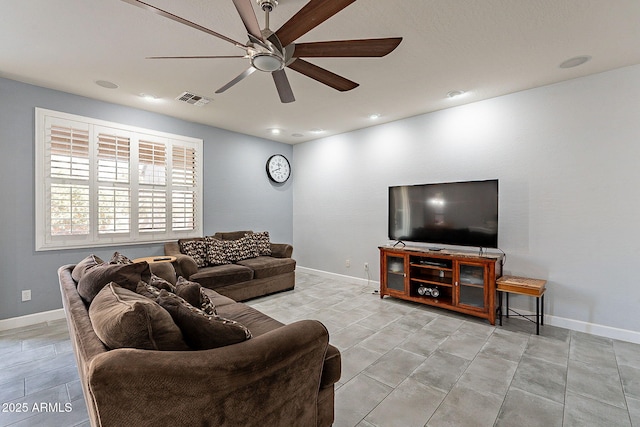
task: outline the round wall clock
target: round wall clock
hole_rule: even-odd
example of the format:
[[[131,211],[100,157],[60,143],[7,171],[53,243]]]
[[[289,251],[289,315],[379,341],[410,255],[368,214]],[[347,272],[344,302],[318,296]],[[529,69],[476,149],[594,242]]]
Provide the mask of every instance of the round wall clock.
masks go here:
[[[273,181],[277,183],[283,183],[289,179],[291,173],[291,169],[290,164],[287,158],[280,154],[276,154],[269,158],[266,164],[266,169],[268,177]]]

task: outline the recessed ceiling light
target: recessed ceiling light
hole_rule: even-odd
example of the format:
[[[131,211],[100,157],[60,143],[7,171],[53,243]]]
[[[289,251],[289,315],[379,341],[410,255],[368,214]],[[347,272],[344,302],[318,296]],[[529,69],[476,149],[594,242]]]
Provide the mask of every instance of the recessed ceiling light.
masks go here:
[[[314,128],[313,130],[312,128],[310,132],[316,134],[320,134],[324,132],[324,130],[319,128]]]
[[[377,113],[373,113],[375,114],[371,114],[367,117],[372,120],[376,120],[376,119],[380,118],[381,115]]]
[[[109,89],[117,89],[119,86],[116,84],[109,81],[103,80],[99,80],[95,82],[98,86]]]
[[[293,137],[301,137],[305,136],[301,133],[294,133],[290,135]]]
[[[579,66],[587,62],[591,59],[591,56],[587,55],[581,55],[583,56],[579,56],[568,59],[563,62],[558,66],[561,68],[571,68]]]
[[[465,91],[459,90],[452,90],[447,93],[447,97],[450,98],[454,98],[459,97],[465,94]]]
[[[282,130],[278,128],[273,128],[269,129],[269,132],[274,135],[277,135],[281,134]]]
[[[154,102],[159,100],[159,98],[157,96],[149,94],[141,93],[138,95],[145,100],[150,102]]]

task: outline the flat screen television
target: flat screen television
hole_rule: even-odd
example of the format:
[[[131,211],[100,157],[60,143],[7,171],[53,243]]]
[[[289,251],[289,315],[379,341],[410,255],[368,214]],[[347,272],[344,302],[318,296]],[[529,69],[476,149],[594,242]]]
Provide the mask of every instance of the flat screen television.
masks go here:
[[[443,183],[389,187],[388,235],[390,240],[417,242],[422,242],[437,245],[473,246],[483,248],[498,248],[498,180],[491,180]]]

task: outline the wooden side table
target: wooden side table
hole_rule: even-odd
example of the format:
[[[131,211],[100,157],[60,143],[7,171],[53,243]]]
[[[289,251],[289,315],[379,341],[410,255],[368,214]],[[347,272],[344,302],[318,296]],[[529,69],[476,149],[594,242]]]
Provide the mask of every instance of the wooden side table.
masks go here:
[[[508,319],[510,310],[516,316],[523,317],[532,322],[536,323],[536,334],[539,335],[539,326],[544,324],[544,294],[546,290],[546,280],[536,279],[514,276],[503,276],[496,280],[496,290],[498,291],[499,303],[498,309],[500,325],[502,326],[502,294],[506,294],[506,306],[505,315]],[[535,321],[530,318],[534,315],[527,315],[521,314],[512,309],[509,309],[509,293],[532,296],[536,298],[536,308]]]
[[[171,263],[177,260],[175,259],[178,259],[174,256],[166,256],[160,255],[158,256],[154,256],[137,258],[133,260],[134,263],[141,262],[145,262],[145,261],[150,264],[155,263],[163,262],[167,262]]]

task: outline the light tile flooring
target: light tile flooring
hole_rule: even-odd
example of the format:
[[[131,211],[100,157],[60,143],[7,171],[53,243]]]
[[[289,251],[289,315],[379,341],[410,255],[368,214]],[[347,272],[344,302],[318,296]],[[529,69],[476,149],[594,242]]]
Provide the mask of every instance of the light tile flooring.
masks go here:
[[[536,337],[533,323],[510,318],[503,327],[493,327],[485,321],[390,298],[380,299],[373,287],[298,272],[296,290],[250,301],[250,305],[285,323],[307,318],[318,319],[329,328],[332,343],[342,350],[343,372],[336,391],[336,427],[483,426],[640,426],[640,345],[633,344],[548,326],[541,327],[541,335]],[[57,321],[30,327],[0,332],[0,426],[87,426],[87,416],[65,321]]]

